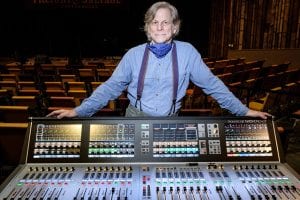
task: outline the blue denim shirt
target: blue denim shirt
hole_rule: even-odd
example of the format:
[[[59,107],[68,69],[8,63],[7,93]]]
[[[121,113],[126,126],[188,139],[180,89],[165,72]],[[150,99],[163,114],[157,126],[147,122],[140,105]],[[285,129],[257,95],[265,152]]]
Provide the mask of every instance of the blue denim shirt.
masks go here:
[[[178,63],[178,69],[179,75],[176,108],[176,112],[181,108],[181,101],[185,94],[190,81],[202,89],[207,95],[211,95],[220,105],[223,108],[228,110],[233,114],[243,116],[247,113],[248,108],[237,99],[229,90],[220,79],[213,74],[203,61],[199,52],[189,43],[175,40],[177,49]],[[130,49],[123,57],[111,77],[104,83],[97,88],[90,97],[84,100],[81,105],[75,108],[75,110],[79,117],[91,116],[107,104],[109,100],[116,99],[123,91],[127,89],[129,101],[131,105],[135,105],[136,100],[138,79],[146,43],[144,43]],[[144,82],[144,87],[141,100],[141,104],[143,112],[151,116],[167,116],[172,106],[173,88],[172,57],[172,50],[164,58],[158,58],[150,51],[147,69]],[[139,110],[139,102],[137,105]]]

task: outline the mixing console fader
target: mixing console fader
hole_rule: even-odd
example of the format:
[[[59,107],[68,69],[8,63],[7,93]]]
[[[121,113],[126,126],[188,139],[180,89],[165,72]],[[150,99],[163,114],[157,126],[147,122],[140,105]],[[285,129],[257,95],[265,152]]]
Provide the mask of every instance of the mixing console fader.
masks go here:
[[[23,199],[34,200],[170,200],[237,200],[300,199],[300,189],[299,176],[282,160],[280,140],[277,133],[272,119],[264,120],[251,118],[233,117],[214,118],[196,117],[154,118],[81,118],[62,120],[47,118],[31,118],[24,144],[24,149],[20,164],[16,169],[0,187],[0,199],[15,200]]]

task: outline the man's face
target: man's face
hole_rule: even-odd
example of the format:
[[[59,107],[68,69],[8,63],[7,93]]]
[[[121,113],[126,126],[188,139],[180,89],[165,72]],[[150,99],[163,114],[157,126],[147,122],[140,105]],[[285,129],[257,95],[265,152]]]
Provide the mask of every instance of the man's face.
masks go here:
[[[171,15],[169,9],[165,8],[159,8],[154,18],[150,24],[149,27],[149,33],[151,37],[153,43],[165,43],[169,42],[172,38],[173,33],[175,32],[175,28],[173,24],[172,25],[172,20]]]

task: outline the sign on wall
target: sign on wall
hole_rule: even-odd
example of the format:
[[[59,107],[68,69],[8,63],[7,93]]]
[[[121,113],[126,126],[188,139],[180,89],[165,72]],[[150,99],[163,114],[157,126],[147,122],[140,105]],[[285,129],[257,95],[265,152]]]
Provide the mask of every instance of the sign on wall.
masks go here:
[[[31,8],[42,8],[46,9],[53,8],[64,8],[71,9],[76,8],[74,9],[79,9],[83,8],[84,9],[88,9],[101,8],[107,6],[120,6],[124,4],[125,0],[27,0],[27,6]]]

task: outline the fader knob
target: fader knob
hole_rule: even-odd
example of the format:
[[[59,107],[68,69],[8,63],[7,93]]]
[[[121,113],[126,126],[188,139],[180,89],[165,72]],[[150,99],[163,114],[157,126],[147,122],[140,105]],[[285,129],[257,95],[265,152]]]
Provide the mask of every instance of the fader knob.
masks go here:
[[[272,169],[272,165],[269,165],[269,169]]]
[[[291,185],[292,190],[295,191],[297,190],[295,186],[293,185]]]
[[[170,192],[173,192],[173,187],[170,187]]]

